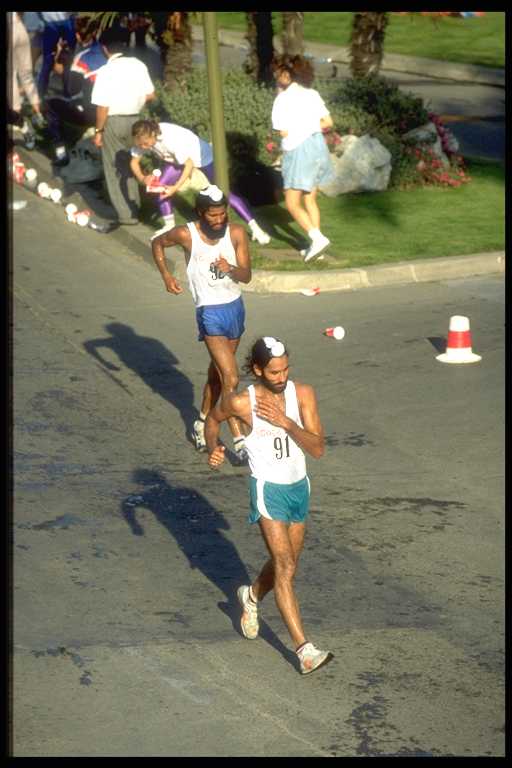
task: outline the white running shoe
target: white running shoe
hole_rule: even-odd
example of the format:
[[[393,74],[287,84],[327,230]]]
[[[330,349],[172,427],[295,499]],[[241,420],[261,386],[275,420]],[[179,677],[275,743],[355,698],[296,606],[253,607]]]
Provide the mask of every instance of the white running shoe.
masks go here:
[[[320,255],[330,244],[330,240],[323,235],[321,235],[315,239],[307,250],[304,256],[304,262],[306,263],[313,258]]]
[[[169,231],[175,227],[175,223],[174,219],[171,221],[166,222],[164,226],[158,230],[151,236],[150,240],[153,241],[152,240],[168,231]]]
[[[257,605],[250,599],[249,586],[243,584],[237,591],[238,599],[243,610],[241,618],[241,627],[243,635],[248,639],[256,639],[259,631],[258,610]]]
[[[261,228],[255,220],[253,220],[247,224],[251,231],[251,240],[256,241],[261,245],[265,245],[269,243],[271,239],[269,235],[265,232]]]
[[[322,651],[316,648],[311,642],[306,642],[297,653],[300,663],[300,670],[301,674],[308,674],[331,661],[334,657],[332,653],[327,651]]]
[[[192,437],[194,441],[196,450],[199,452],[205,452],[207,448],[204,433],[205,424],[203,420],[197,419],[193,425]]]

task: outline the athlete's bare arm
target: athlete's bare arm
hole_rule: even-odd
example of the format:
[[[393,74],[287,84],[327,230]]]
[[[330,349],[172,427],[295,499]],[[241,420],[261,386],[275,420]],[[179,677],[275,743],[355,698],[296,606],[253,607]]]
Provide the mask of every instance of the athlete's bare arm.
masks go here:
[[[152,254],[156,265],[159,270],[165,285],[167,291],[174,294],[180,294],[183,290],[180,284],[174,276],[172,276],[167,267],[164,248],[174,245],[181,245],[186,252],[190,253],[191,249],[191,237],[187,226],[177,226],[152,240]]]
[[[295,382],[295,386],[303,424],[303,428],[287,416],[273,400],[256,395],[256,406],[255,411],[258,416],[285,430],[302,449],[314,458],[320,458],[324,452],[324,431],[320,420],[315,393],[312,386]]]
[[[236,282],[249,283],[252,275],[247,233],[242,225],[236,224],[230,224],[230,233],[236,256],[237,266],[231,265],[221,256],[215,263],[220,272],[227,272],[232,279]]]
[[[223,463],[225,448],[218,443],[220,428],[221,423],[231,417],[235,416],[242,420],[252,429],[252,423],[249,391],[245,390],[240,393],[234,393],[228,394],[221,399],[214,408],[210,410],[205,422],[205,438],[207,446],[208,455],[208,462],[211,468],[217,468]]]

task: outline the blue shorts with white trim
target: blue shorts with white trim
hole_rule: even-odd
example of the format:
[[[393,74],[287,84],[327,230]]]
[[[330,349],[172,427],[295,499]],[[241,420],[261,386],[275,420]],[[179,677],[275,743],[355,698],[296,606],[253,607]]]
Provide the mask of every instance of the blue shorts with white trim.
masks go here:
[[[213,305],[204,305],[196,309],[196,319],[199,333],[198,340],[203,341],[205,335],[212,336],[224,336],[230,339],[239,339],[244,332],[245,310],[242,298],[239,297],[233,301],[225,304]]]
[[[307,476],[299,481],[291,484],[281,484],[258,480],[253,477],[249,477],[250,510],[248,518],[250,523],[256,523],[262,518],[291,523],[304,523],[309,513],[310,486],[309,478]]]

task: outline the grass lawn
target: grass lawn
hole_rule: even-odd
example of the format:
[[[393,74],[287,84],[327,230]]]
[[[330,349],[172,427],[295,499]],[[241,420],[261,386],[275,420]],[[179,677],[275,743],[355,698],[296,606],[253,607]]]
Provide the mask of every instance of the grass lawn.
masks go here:
[[[468,161],[468,171],[473,181],[458,188],[425,188],[408,191],[386,191],[379,193],[345,194],[334,198],[319,196],[322,230],[332,242],[323,261],[312,261],[315,270],[336,269],[417,259],[465,255],[504,249],[504,169],[502,165],[481,160]],[[307,243],[302,232],[282,204],[255,208],[256,218],[272,236],[271,244],[264,247],[251,243],[253,268],[291,271],[307,269],[297,251]],[[193,215],[191,196],[182,196],[180,203],[176,198],[176,223],[182,224]],[[232,211],[232,221],[241,221]]]
[[[408,16],[390,15],[390,20],[385,32],[385,52],[500,68],[505,67],[505,12],[486,12],[486,16],[467,19],[447,18],[437,21],[415,14]],[[342,46],[349,46],[353,12],[322,12],[304,12],[304,37],[306,41]],[[217,12],[218,25],[222,28],[246,31],[245,12]],[[274,34],[279,35],[282,27],[282,13],[273,11]]]

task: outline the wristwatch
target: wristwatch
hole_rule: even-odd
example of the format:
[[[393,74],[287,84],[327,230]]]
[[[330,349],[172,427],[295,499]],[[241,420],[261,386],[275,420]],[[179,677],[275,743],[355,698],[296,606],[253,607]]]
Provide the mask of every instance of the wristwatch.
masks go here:
[[[104,128],[95,128],[95,134],[102,133],[104,132]]]

